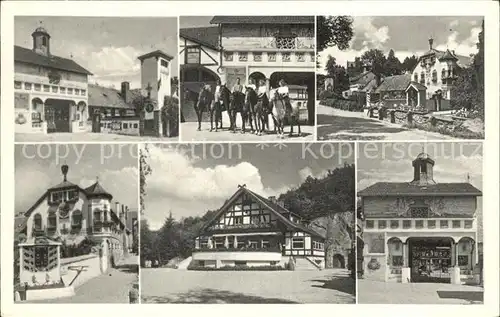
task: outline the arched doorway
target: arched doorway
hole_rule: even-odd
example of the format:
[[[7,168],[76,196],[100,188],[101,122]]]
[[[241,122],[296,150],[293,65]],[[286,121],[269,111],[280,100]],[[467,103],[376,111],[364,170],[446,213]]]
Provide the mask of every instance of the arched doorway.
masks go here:
[[[307,94],[307,103],[306,107],[307,118],[306,123],[312,125],[314,124],[315,118],[315,72],[273,72],[270,77],[270,88],[277,88],[281,79],[285,80],[288,86],[301,86],[306,87],[305,91]]]
[[[34,98],[31,103],[32,103],[31,115],[32,125],[34,127],[39,127],[43,119],[42,117],[43,109],[43,101],[39,98]]]
[[[345,268],[345,259],[343,255],[337,253],[333,255],[332,267],[335,268]]]
[[[475,248],[475,242],[472,238],[468,237],[463,237],[458,241],[457,250],[457,263],[460,268],[461,274],[469,275],[473,273],[472,272],[476,263]]]
[[[217,82],[221,78],[215,72],[201,65],[181,65],[180,74],[181,91],[179,95],[180,96],[181,110],[181,122],[197,122],[197,117],[194,109],[194,105],[196,102],[201,88],[205,85],[209,84],[214,92]],[[208,120],[208,114],[205,112],[205,117],[201,120],[205,121]]]
[[[407,239],[407,243],[409,250],[409,265],[411,273],[411,281],[413,282],[450,283],[452,268],[454,264],[454,240],[450,237],[412,237]]]
[[[252,73],[248,76],[249,81],[248,79],[249,84],[252,80],[256,86],[260,84],[258,83],[262,80],[264,80],[265,82],[266,78],[265,75],[262,73],[257,71]]]

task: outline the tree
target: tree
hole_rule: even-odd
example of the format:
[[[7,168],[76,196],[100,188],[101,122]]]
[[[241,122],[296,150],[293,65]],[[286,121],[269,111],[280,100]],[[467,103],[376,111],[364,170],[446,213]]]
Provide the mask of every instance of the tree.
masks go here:
[[[378,80],[384,75],[385,75],[385,71],[384,67],[386,63],[386,58],[384,54],[381,50],[377,49],[371,49],[368,51],[364,52],[362,56],[361,55],[361,60],[366,63],[371,67],[371,71],[377,76]]]
[[[405,57],[405,58],[402,64],[402,68],[401,68],[403,72],[408,71],[408,72],[412,72],[418,61],[418,58],[414,55],[410,56],[412,57]]]
[[[384,68],[384,75],[391,76],[396,75],[400,75],[402,72],[402,65],[398,58],[396,57],[393,49],[392,48],[389,52],[383,68]]]
[[[329,47],[335,46],[340,50],[344,50],[349,47],[349,43],[354,34],[352,26],[353,20],[350,16],[317,16],[317,32],[316,36],[317,40],[317,50],[320,52]]]
[[[333,56],[329,55],[325,68],[326,73],[327,72],[328,76],[333,78],[333,88],[336,93],[340,94],[344,91],[349,89],[350,85],[349,81],[349,77],[344,67],[340,66],[336,64],[336,60]]]
[[[148,145],[146,143],[143,148],[141,148],[139,152],[140,156],[139,155],[140,171],[140,202],[141,214],[144,214],[145,204],[144,199],[147,194],[146,187],[146,177],[152,173],[152,169],[148,161],[149,155]]]

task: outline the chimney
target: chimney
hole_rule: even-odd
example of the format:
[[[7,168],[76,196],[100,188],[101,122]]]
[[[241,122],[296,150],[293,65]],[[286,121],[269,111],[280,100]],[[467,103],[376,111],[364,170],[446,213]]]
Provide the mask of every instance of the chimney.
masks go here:
[[[452,50],[452,54],[455,55],[456,55],[455,52],[455,50]]]
[[[277,201],[276,196],[269,196],[268,199],[269,200],[274,203],[278,202]]]
[[[117,215],[118,217],[120,213],[119,211],[120,207],[120,206],[119,202],[115,202],[115,212]]]
[[[124,98],[125,103],[129,103],[130,101],[130,83],[128,82],[122,82],[121,85],[121,93],[123,100]]]
[[[428,41],[429,43],[429,49],[432,50],[433,40],[432,36],[431,39],[430,37]]]

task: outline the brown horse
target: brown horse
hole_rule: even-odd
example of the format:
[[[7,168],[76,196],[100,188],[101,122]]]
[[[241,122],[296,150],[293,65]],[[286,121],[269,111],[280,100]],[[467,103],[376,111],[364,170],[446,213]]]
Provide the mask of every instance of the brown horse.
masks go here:
[[[245,123],[248,121],[250,125],[252,134],[255,132],[253,122],[257,125],[256,121],[255,110],[255,105],[257,104],[258,100],[257,94],[254,89],[250,87],[246,87],[245,94],[245,100],[243,105],[241,114],[242,118],[242,132],[245,133]]]
[[[284,138],[284,124],[285,118],[290,116],[291,109],[289,105],[283,97],[278,93],[277,88],[270,91],[271,97],[270,102],[273,107],[273,117],[275,121],[275,125],[277,132],[279,138]]]
[[[212,108],[211,106],[214,98],[213,94],[212,94],[210,85],[203,85],[198,95],[197,101],[194,106],[197,115],[198,123],[198,131],[201,131],[201,123],[203,112],[207,110],[208,107]]]

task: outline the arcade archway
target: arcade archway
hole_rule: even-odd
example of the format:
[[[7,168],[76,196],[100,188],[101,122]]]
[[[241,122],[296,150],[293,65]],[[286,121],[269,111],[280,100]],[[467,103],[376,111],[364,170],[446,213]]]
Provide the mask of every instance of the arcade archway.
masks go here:
[[[220,80],[220,76],[211,70],[201,65],[181,65],[180,74],[180,80],[181,88],[179,96],[180,96],[181,112],[181,122],[197,122],[197,117],[194,108],[194,104],[196,103],[201,86],[209,84],[214,92],[218,80]],[[206,118],[201,119],[204,121],[208,120],[208,114],[204,113]]]
[[[345,259],[343,255],[337,253],[333,255],[332,267],[335,268],[345,268],[346,266]]]
[[[266,76],[262,73],[257,71],[252,73],[248,76],[249,81],[247,82],[249,82],[253,81],[255,85],[258,85],[261,80],[266,80]]]
[[[47,133],[60,132],[71,132],[71,108],[75,106],[74,102],[70,100],[50,99],[50,98],[45,101],[45,120],[47,123]]]

